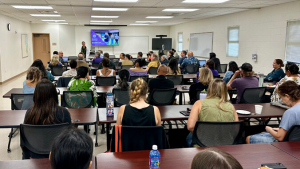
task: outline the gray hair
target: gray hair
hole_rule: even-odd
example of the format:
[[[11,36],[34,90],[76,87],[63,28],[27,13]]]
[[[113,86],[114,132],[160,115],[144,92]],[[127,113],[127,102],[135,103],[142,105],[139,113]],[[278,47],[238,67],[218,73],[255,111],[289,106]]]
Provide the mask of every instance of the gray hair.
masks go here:
[[[98,57],[100,56],[100,52],[96,52],[95,54],[97,58]]]
[[[165,59],[168,59],[168,56],[165,55],[161,56]]]

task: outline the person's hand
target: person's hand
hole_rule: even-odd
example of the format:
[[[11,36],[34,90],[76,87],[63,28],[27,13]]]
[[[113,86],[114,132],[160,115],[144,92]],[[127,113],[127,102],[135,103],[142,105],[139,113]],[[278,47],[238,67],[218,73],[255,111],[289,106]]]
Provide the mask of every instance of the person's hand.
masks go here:
[[[238,69],[235,73],[235,77],[236,76],[240,75],[241,71],[239,70]]]
[[[265,128],[268,133],[270,133],[271,130],[273,130],[271,127],[267,126]]]
[[[275,131],[278,132],[279,130],[279,128],[271,128]]]

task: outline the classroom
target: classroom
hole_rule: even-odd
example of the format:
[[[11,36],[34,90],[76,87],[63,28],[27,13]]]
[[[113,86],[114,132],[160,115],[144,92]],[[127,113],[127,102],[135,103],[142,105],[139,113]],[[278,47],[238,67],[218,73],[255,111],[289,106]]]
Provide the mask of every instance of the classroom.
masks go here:
[[[300,163],[300,0],[295,0],[0,0],[0,110],[0,169],[20,168],[29,169],[61,169],[65,168],[82,169],[125,169],[140,168],[159,169],[169,168],[210,169],[214,168],[225,169],[299,169]]]

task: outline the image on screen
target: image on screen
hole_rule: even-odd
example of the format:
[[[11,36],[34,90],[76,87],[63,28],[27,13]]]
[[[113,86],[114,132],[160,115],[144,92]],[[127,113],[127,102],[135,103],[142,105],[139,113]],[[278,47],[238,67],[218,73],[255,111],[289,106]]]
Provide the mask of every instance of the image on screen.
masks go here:
[[[94,46],[119,46],[119,30],[117,29],[113,29],[115,30],[91,30],[91,45]]]

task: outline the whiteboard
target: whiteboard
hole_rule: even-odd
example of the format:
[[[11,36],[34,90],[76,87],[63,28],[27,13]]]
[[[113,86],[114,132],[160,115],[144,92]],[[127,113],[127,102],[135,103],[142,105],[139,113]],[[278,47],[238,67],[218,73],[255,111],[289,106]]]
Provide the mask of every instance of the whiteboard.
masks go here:
[[[147,36],[139,36],[141,37],[135,36],[137,37],[131,36],[120,36],[119,41],[119,46],[114,46],[114,50],[113,48],[115,54],[118,53],[135,54],[139,52],[148,53],[149,51],[149,37]]]
[[[194,56],[200,57],[204,57],[209,58],[209,52],[210,54],[213,50],[213,33],[211,32],[207,32],[209,33],[196,33],[190,34],[190,52],[191,50],[194,54]]]

